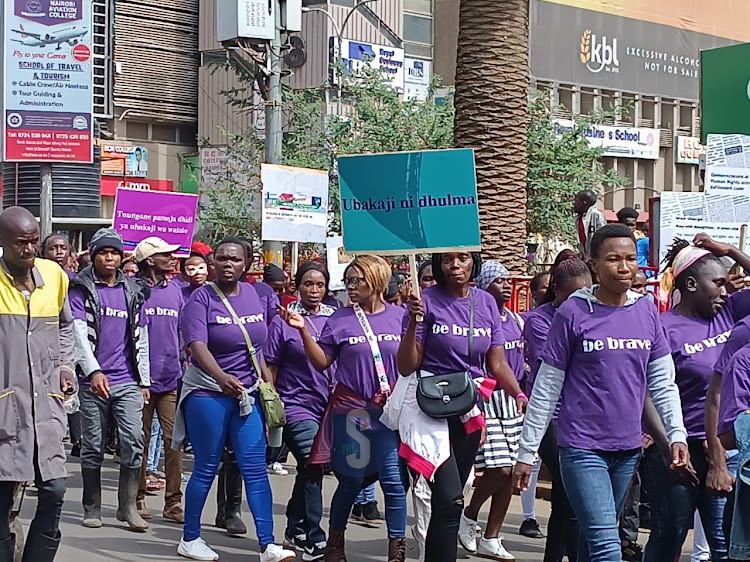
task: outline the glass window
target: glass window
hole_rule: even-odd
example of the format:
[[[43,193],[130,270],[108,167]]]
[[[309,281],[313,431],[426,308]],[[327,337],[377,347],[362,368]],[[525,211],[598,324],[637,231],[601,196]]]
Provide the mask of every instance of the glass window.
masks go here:
[[[179,128],[179,143],[185,145],[195,145],[197,142],[197,128],[193,125],[187,125]]]
[[[167,142],[173,143],[176,142],[176,134],[177,130],[174,125],[156,124],[152,124],[152,141]]]
[[[404,40],[409,41],[428,44],[432,44],[432,19],[413,15],[406,14],[404,17]]]
[[[403,46],[406,55],[429,59],[433,58],[432,57],[432,46],[410,43],[404,43]]]
[[[412,12],[421,13],[432,15],[432,0],[404,0],[404,10],[408,12]]]
[[[127,121],[126,128],[126,134],[129,139],[149,140],[149,127],[147,123],[138,123],[140,122]]]

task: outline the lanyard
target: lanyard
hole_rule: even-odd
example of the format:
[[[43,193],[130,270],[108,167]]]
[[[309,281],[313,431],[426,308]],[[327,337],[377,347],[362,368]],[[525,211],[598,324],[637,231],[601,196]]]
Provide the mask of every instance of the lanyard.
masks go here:
[[[354,304],[353,309],[368,341],[375,365],[381,391],[384,395],[389,395],[391,391],[378,341],[364,312],[358,304]]]

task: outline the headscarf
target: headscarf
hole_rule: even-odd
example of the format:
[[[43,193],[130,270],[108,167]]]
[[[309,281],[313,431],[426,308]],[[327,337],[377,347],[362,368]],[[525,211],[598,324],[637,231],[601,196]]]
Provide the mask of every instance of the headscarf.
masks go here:
[[[684,248],[678,252],[673,261],[671,266],[665,269],[660,280],[660,298],[664,303],[668,299],[675,289],[675,281],[678,277],[698,260],[707,255],[711,255],[710,251],[690,245]]]
[[[475,279],[476,286],[480,289],[486,291],[491,284],[499,277],[509,277],[511,272],[500,262],[492,260],[483,261],[481,272]]]

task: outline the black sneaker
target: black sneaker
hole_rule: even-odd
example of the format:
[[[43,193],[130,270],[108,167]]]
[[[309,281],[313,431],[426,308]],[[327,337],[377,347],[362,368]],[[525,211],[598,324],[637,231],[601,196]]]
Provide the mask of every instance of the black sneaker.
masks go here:
[[[533,538],[544,538],[544,535],[540,529],[538,522],[534,519],[526,519],[521,525],[519,529],[519,534],[526,537]]]
[[[297,551],[299,552],[303,552],[307,546],[307,539],[305,534],[300,534],[295,536],[291,536],[285,532],[284,537],[283,546]]]
[[[641,562],[643,557],[643,551],[641,545],[634,541],[630,541],[627,545],[622,547],[622,557],[624,561],[629,562]]]
[[[351,515],[351,519],[358,521],[364,521],[363,514],[363,504],[354,504],[352,510]]]
[[[365,504],[362,509],[362,513],[364,520],[370,523],[373,523],[382,521],[382,517],[379,511],[377,506],[377,502],[370,502]]]
[[[302,560],[306,562],[313,562],[323,560],[325,553],[324,548],[325,544],[320,545],[315,545],[311,547],[305,547],[302,556]]]

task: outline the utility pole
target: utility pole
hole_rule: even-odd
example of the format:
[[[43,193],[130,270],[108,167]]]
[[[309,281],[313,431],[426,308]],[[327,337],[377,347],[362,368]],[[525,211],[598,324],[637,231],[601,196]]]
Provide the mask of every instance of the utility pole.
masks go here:
[[[40,163],[40,208],[39,215],[41,240],[43,240],[52,233],[52,216],[53,212],[52,197],[52,168],[50,163]]]
[[[265,135],[265,162],[272,164],[282,164],[282,142],[283,138],[282,121],[282,106],[281,83],[282,62],[281,51],[281,7],[279,1],[275,0],[275,28],[274,39],[269,43],[267,57],[267,61],[269,73],[268,82],[268,96],[265,109],[266,118]],[[267,241],[263,243],[264,260],[266,264],[274,263],[283,269],[283,242]]]

